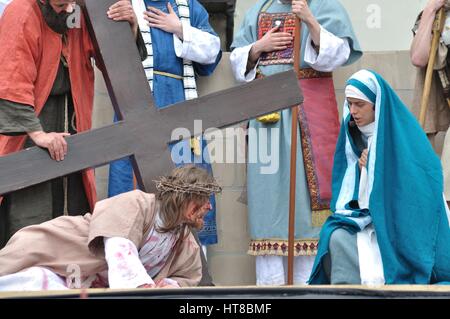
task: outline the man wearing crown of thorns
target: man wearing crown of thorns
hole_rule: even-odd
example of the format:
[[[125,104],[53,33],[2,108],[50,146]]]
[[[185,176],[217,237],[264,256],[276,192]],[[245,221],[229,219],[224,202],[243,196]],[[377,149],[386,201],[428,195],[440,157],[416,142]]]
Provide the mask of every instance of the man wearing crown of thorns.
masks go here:
[[[206,170],[190,165],[173,169],[171,174],[156,181],[157,194],[150,194],[137,190],[126,193],[98,202],[92,214],[88,213],[83,216],[62,216],[44,223],[23,228],[17,232],[0,252],[0,290],[58,290],[72,288],[169,288],[195,286],[199,283],[202,274],[199,247],[190,231],[190,226],[199,229],[203,226],[203,218],[210,208],[209,196],[222,190]]]

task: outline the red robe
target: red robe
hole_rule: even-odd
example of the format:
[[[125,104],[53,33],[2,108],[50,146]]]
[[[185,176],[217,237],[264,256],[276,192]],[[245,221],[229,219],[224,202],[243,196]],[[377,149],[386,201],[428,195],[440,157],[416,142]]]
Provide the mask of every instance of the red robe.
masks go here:
[[[78,132],[89,130],[92,124],[92,116],[94,89],[94,72],[91,62],[91,58],[95,54],[82,14],[81,18],[81,28],[68,30],[68,43],[63,47],[62,36],[54,31],[46,24],[36,0],[15,0],[6,8],[0,22],[0,98],[14,102],[30,105],[34,108],[36,115],[39,115],[48,98],[56,77],[62,52],[68,62],[71,87],[76,118],[76,125]],[[11,137],[0,135],[0,156],[21,150],[26,140],[27,135]],[[92,210],[96,201],[95,180],[93,169],[83,171],[83,181],[86,193],[91,208]]]

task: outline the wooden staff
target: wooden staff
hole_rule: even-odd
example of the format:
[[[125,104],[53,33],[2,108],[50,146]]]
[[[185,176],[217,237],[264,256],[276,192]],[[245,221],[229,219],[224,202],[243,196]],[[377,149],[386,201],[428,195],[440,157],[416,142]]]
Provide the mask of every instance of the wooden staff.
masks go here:
[[[288,276],[287,285],[293,285],[294,250],[295,236],[295,221],[296,187],[296,172],[297,150],[297,138],[298,116],[298,108],[296,106],[292,108],[291,144],[290,171],[290,185],[289,208],[289,219],[288,242]],[[301,22],[298,16],[296,15],[294,45],[294,69],[297,74],[297,78],[300,78],[301,44]]]
[[[434,67],[437,51],[442,31],[445,24],[445,11],[442,7],[438,12],[435,19],[433,29],[433,35],[429,57],[429,61],[428,61],[423,92],[421,103],[419,119],[420,125],[424,128],[430,93]],[[450,102],[447,100],[448,104]]]

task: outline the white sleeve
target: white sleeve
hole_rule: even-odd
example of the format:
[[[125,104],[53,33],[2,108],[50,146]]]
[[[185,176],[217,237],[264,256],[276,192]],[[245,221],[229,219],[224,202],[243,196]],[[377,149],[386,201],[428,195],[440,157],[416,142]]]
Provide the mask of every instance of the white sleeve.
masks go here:
[[[113,237],[111,238],[104,238],[105,256],[108,266],[108,280],[110,288],[136,288],[144,284],[154,284],[153,280],[147,273],[141,261],[140,261],[137,249],[133,242],[125,238],[117,237]]]
[[[317,71],[326,72],[330,72],[341,66],[346,62],[347,62],[351,52],[348,40],[340,38],[334,35],[321,26],[320,37],[320,47],[318,55],[313,47],[310,34],[307,39],[304,57],[304,61]]]
[[[236,48],[232,51],[230,55],[230,59],[232,70],[236,80],[239,82],[249,82],[255,79],[256,75],[256,70],[259,60],[255,65],[255,67],[246,74],[248,61],[251,48],[252,48],[253,44],[248,45],[243,47]]]
[[[183,25],[183,42],[175,34],[173,35],[175,52],[177,57],[193,61],[205,65],[214,63],[220,50],[220,41],[219,37],[191,26]]]

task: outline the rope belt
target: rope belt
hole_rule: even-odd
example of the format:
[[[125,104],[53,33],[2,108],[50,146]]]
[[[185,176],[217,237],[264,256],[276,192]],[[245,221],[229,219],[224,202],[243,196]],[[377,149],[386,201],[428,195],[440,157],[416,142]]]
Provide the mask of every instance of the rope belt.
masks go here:
[[[163,72],[154,70],[153,73],[158,75],[174,78],[174,79],[183,80],[183,77],[178,75],[166,72]]]

